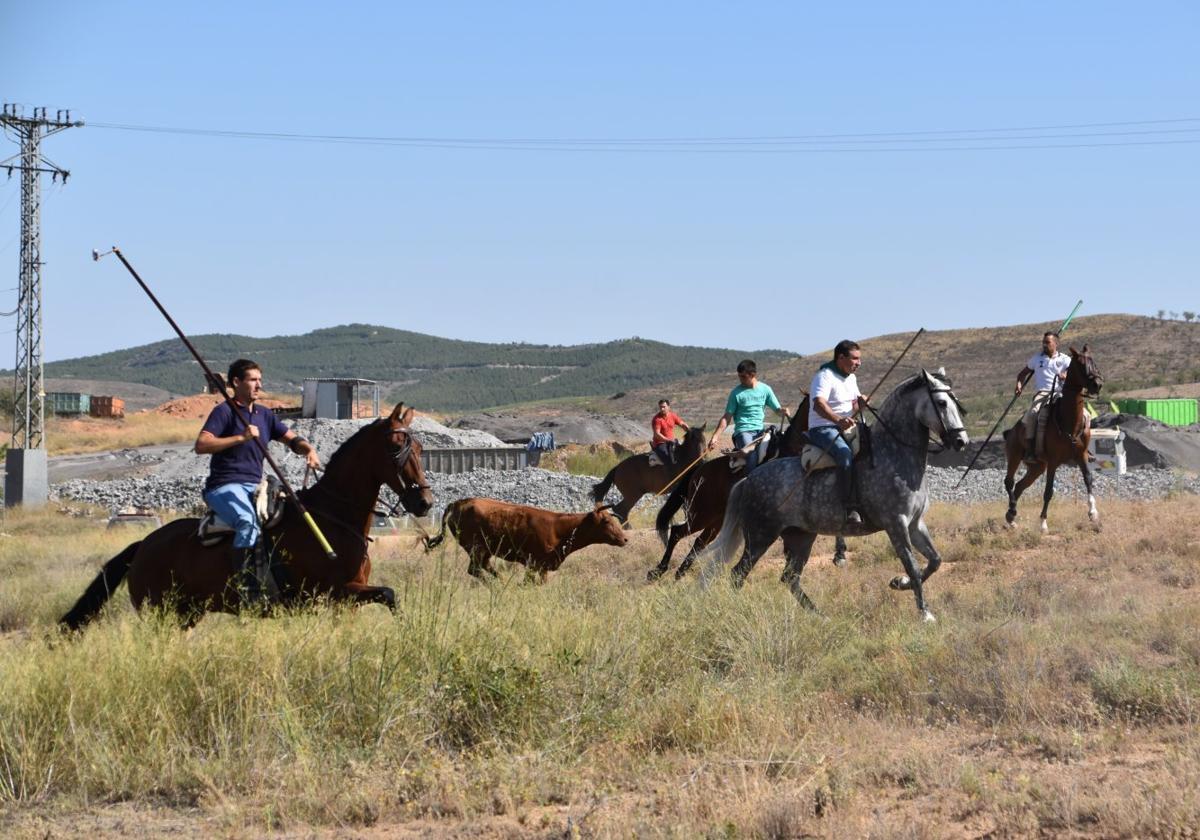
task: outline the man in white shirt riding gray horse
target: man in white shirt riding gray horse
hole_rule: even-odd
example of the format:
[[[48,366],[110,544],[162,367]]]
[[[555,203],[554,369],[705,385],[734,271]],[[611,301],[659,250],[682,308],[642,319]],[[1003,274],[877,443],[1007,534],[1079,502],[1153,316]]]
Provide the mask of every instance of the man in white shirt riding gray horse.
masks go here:
[[[1061,389],[1061,382],[1065,380],[1071,360],[1069,354],[1058,353],[1058,334],[1048,330],[1043,336],[1042,351],[1030,359],[1017,377],[1014,394],[1019,395],[1030,378],[1033,378],[1035,392],[1032,403],[1022,420],[1026,442],[1025,451],[1025,460],[1036,462],[1037,457],[1039,438],[1044,435],[1044,427],[1039,431],[1038,415],[1051,396]]]
[[[839,492],[845,508],[847,522],[857,524],[862,522],[855,498],[853,471],[853,452],[844,435],[856,425],[855,412],[867,406],[867,399],[860,394],[855,374],[861,363],[861,350],[856,342],[846,339],[836,344],[833,360],[822,366],[811,383],[808,440],[831,456],[837,465]]]

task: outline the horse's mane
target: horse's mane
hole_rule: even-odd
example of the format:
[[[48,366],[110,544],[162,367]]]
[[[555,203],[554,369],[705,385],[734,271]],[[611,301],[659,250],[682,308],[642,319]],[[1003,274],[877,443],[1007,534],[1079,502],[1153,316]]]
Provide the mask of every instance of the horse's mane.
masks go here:
[[[326,466],[326,470],[339,468],[341,461],[348,457],[347,453],[352,451],[361,443],[360,438],[364,439],[369,436],[370,431],[377,428],[380,423],[384,422],[385,418],[380,418],[361,427],[352,436],[342,443],[329,459]]]
[[[924,387],[924,382],[921,372],[911,376],[900,382],[887,397],[879,411],[886,410],[893,401],[910,392]],[[922,371],[927,374],[934,383],[942,385],[948,388],[952,387],[948,377],[940,376],[928,371]]]

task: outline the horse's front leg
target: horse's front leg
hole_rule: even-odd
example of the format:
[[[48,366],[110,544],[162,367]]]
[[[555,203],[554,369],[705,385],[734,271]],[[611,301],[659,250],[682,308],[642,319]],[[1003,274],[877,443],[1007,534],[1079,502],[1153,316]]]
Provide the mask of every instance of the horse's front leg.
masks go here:
[[[339,595],[343,599],[348,600],[357,605],[376,603],[385,605],[390,611],[395,612],[396,602],[394,590],[389,587],[373,586],[356,582],[352,582],[345,585]]]
[[[669,562],[675,548],[686,534],[686,525],[674,525],[670,528],[668,540],[664,553],[658,565],[647,572],[647,580],[651,582],[658,580],[669,569]]]
[[[909,528],[909,536],[914,546],[928,561],[921,573],[922,582],[928,579],[941,565],[941,558],[933,544],[927,527],[922,516],[913,522]]]
[[[895,552],[902,562],[906,575],[898,576],[892,579],[890,585],[894,590],[911,589],[915,596],[917,608],[925,622],[932,622],[936,620],[932,612],[928,609],[923,592],[923,579],[916,566],[916,560],[909,534],[910,520],[902,515],[888,525],[886,530]]]
[[[1096,504],[1093,486],[1093,473],[1087,459],[1087,454],[1085,450],[1080,458],[1079,463],[1087,492],[1088,512],[1089,519],[1098,531],[1100,528],[1100,516]]]
[[[719,532],[720,525],[704,529],[692,544],[691,548],[678,568],[675,576],[677,580],[682,579],[689,571],[695,559],[716,537]]]
[[[1056,466],[1052,466],[1047,469],[1045,485],[1043,496],[1043,506],[1041,514],[1040,529],[1042,534],[1048,533],[1048,527],[1047,518],[1049,505],[1054,494],[1054,483]]]

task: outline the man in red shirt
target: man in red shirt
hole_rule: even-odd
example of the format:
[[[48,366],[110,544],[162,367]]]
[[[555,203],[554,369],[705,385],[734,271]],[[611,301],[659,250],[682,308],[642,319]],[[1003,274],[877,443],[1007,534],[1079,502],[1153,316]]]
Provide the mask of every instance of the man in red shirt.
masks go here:
[[[674,464],[676,444],[674,430],[676,426],[683,428],[686,432],[690,427],[676,414],[671,410],[669,400],[663,399],[658,402],[658,411],[652,419],[652,448],[664,465]]]

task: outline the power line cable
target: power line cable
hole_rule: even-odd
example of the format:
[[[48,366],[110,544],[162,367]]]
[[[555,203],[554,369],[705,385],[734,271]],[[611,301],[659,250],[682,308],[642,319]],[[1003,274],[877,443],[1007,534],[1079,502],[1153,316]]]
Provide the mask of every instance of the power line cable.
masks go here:
[[[1200,138],[1049,144],[1034,144],[1028,140],[1157,137],[1200,133],[1200,126],[1185,128],[1148,128],[1144,127],[1200,122],[1200,117],[1156,120],[979,129],[782,136],[741,137],[616,138],[470,138],[358,135],[330,135],[156,126],[93,122],[89,125],[104,129],[242,139],[431,148],[530,151],[713,153],[809,153],[900,151],[954,151],[1038,148],[1094,148],[1112,146],[1171,145],[1198,143]],[[1129,128],[1135,126],[1143,128],[1119,131],[1077,131],[1086,128]],[[1069,133],[1031,134],[1027,132],[1073,130]],[[900,144],[936,144],[924,149]],[[957,146],[935,145],[949,143],[970,144]],[[802,148],[775,148],[779,146],[798,146]],[[981,143],[1007,144],[986,146]]]

